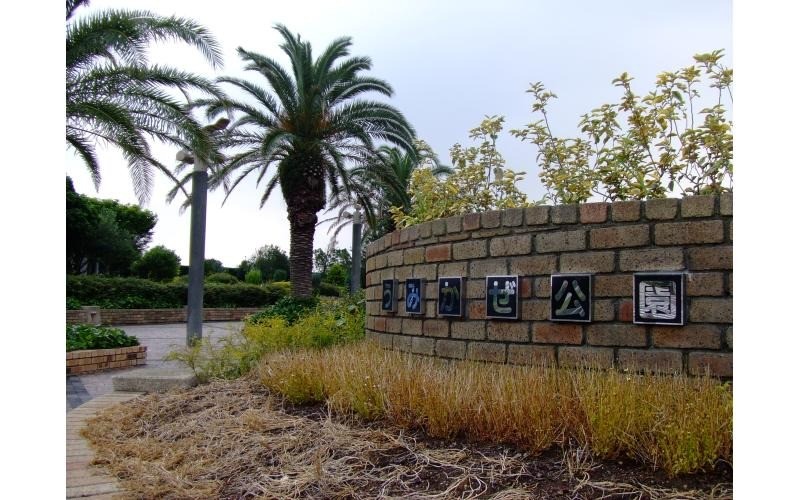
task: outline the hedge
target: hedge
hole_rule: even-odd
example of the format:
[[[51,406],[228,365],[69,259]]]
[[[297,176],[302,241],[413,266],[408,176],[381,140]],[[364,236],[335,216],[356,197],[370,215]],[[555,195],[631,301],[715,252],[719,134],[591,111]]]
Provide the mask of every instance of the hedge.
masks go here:
[[[144,279],[95,276],[83,276],[68,275],[66,282],[67,307],[73,309],[91,305],[106,309],[142,309],[179,308],[187,305],[188,285],[181,283],[158,283]],[[259,286],[241,283],[237,284],[206,283],[204,289],[204,307],[259,307],[271,305],[286,294],[282,288],[269,285]]]

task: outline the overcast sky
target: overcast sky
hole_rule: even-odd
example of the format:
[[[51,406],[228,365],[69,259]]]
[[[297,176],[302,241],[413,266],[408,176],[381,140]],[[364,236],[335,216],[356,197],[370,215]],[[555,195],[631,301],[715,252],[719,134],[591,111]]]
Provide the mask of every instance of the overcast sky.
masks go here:
[[[175,14],[192,18],[211,30],[224,49],[224,67],[216,72],[192,49],[174,45],[153,45],[150,62],[165,63],[211,77],[226,75],[244,76],[265,85],[257,73],[245,73],[236,52],[238,46],[288,62],[278,47],[280,36],[271,26],[280,22],[312,43],[316,55],[336,37],[352,36],[351,54],[369,56],[373,62],[372,75],[387,80],[396,92],[390,102],[402,111],[416,129],[419,137],[429,142],[443,161],[449,161],[448,150],[454,143],[471,144],[467,133],[487,115],[505,115],[507,125],[497,145],[510,168],[528,173],[520,188],[534,200],[545,194],[538,180],[534,146],[511,137],[507,132],[535,120],[526,90],[531,82],[540,81],[559,96],[548,111],[555,134],[576,134],[579,116],[604,103],[616,101],[621,94],[610,82],[625,70],[635,77],[634,89],[642,93],[651,89],[657,73],[690,65],[694,54],[722,48],[726,54],[722,64],[732,67],[731,1],[720,0],[659,2],[654,9],[639,1],[519,1],[401,2],[345,1],[247,2],[243,1],[207,2],[94,0],[81,14],[108,8],[140,8],[164,15]],[[240,185],[222,207],[222,191],[209,194],[206,255],[233,267],[263,244],[274,244],[289,251],[289,231],[284,202],[278,190],[261,210],[258,206],[263,186],[257,187],[254,179]],[[118,152],[100,152],[102,183],[99,192],[95,192],[85,167],[70,150],[65,153],[66,171],[81,194],[136,203],[126,164]],[[167,206],[163,199],[170,186],[167,178],[158,173],[148,208],[159,215],[152,245],[161,244],[176,251],[188,266],[189,213],[179,214],[178,202]],[[173,165],[175,149],[159,145],[154,149],[157,159]],[[314,247],[324,247],[329,243],[328,227],[319,227]],[[350,230],[341,232],[338,247],[350,246]]]

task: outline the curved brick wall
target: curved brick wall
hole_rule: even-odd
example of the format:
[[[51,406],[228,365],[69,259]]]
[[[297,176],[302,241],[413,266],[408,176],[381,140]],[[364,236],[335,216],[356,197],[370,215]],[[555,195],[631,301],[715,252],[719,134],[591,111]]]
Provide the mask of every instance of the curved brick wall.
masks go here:
[[[525,364],[547,362],[569,367],[592,363],[623,369],[700,374],[708,367],[714,375],[732,377],[733,233],[732,195],[657,200],[536,207],[470,214],[427,222],[386,235],[367,247],[367,335],[389,348],[442,357]],[[686,271],[686,324],[682,326],[641,325],[632,323],[633,273],[648,271]],[[549,322],[551,273],[593,273],[592,323]],[[485,281],[486,275],[519,275],[519,320],[486,320]],[[436,317],[436,279],[441,276],[465,276],[465,313],[463,318]],[[405,314],[402,286],[407,278],[426,278],[424,317]],[[380,311],[381,280],[397,278],[399,302],[396,313]]]

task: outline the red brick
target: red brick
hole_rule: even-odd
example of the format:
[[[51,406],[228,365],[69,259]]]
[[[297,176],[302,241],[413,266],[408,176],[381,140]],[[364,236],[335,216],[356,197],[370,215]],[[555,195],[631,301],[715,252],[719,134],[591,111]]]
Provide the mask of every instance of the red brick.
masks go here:
[[[531,298],[532,294],[532,278],[529,277],[519,278],[519,295],[521,299]]]
[[[537,322],[533,324],[533,332],[532,334],[533,342],[538,343],[569,344],[573,344],[577,345],[581,344],[583,335],[581,325],[573,324],[565,324],[543,323]]]
[[[631,275],[602,275],[593,277],[594,285],[594,295],[597,297],[631,297],[633,293],[633,279]]]
[[[580,223],[601,223],[607,220],[609,205],[608,203],[587,203],[580,205]]]
[[[620,301],[617,317],[618,321],[631,323],[633,320],[633,302],[630,300],[626,300],[621,302]]]
[[[386,317],[380,316],[382,317],[379,317],[375,318],[374,325],[374,330],[382,332],[386,331]]]
[[[481,300],[476,301],[470,301],[467,310],[469,319],[486,319],[486,306],[485,301]]]
[[[555,352],[555,347],[551,346],[539,346],[512,344],[508,346],[508,363],[524,365],[545,366],[555,365],[556,361]]]
[[[719,296],[724,295],[725,291],[724,286],[724,275],[721,273],[690,273],[687,278],[686,285],[686,292],[688,296]]]
[[[620,349],[618,353],[618,360],[620,369],[638,372],[665,373],[679,373],[683,372],[682,357],[681,351],[645,350]]]
[[[591,345],[645,347],[647,344],[646,328],[638,325],[610,324],[592,324],[587,327],[587,342]]]
[[[693,375],[704,375],[707,369],[710,375],[720,377],[733,377],[733,353],[713,353],[693,352],[689,354],[689,372]]]
[[[693,248],[688,249],[689,270],[729,270],[733,269],[733,250],[732,246],[717,246],[713,247]]]
[[[701,349],[721,349],[721,336],[719,327],[710,325],[687,325],[685,326],[654,326],[652,330],[653,344],[656,347],[690,348]]]
[[[551,274],[557,270],[557,255],[532,255],[534,256],[514,257],[509,259],[509,273],[522,276],[543,275],[547,275]]]
[[[430,246],[426,247],[425,252],[425,258],[427,262],[433,262],[446,261],[451,259],[451,244],[447,243],[449,244],[445,244]]]
[[[520,304],[520,319],[524,321],[534,320],[535,321],[540,321],[549,320],[550,310],[550,300],[523,300]]]
[[[392,333],[400,333],[402,330],[402,323],[403,319],[395,317],[386,318],[386,331]]]

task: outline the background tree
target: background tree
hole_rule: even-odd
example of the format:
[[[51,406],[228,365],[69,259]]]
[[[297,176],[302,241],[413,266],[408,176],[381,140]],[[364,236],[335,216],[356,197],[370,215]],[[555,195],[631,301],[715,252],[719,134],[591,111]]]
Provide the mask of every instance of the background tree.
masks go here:
[[[216,259],[205,259],[204,264],[204,275],[207,276],[212,274],[217,273],[225,272],[222,262]]]
[[[152,166],[176,180],[169,169],[151,155],[148,139],[156,139],[209,156],[213,149],[209,137],[187,111],[186,106],[170,95],[168,91],[200,91],[205,94],[220,95],[215,85],[204,78],[168,67],[148,65],[147,50],[150,42],[168,40],[184,42],[198,49],[215,68],[222,65],[222,57],[218,43],[205,28],[188,19],[176,17],[161,17],[147,11],[110,10],[93,13],[79,19],[72,18],[79,7],[88,4],[88,0],[66,0],[66,143],[84,160],[97,189],[101,178],[95,147],[97,142],[113,145],[120,150],[128,163],[135,193],[141,204],[147,201],[152,185]]]
[[[274,280],[275,272],[282,271],[285,273],[283,281],[291,277],[289,274],[290,264],[289,258],[285,252],[275,245],[264,245],[256,250],[253,255],[243,262],[240,267],[245,269],[245,273],[252,269],[258,269],[263,280]]]
[[[723,103],[732,100],[731,88],[733,71],[719,64],[723,51],[717,50],[710,53],[694,55],[694,64],[674,72],[664,72],[657,76],[654,90],[643,96],[634,93],[631,83],[633,79],[627,72],[612,81],[623,92],[619,103],[603,105],[582,116],[579,124],[582,136],[574,138],[557,137],[552,133],[547,116],[547,105],[556,95],[546,90],[541,82],[533,83],[528,91],[534,98],[532,110],[543,118],[518,130],[511,130],[513,135],[538,147],[539,176],[547,190],[546,198],[555,203],[582,203],[594,195],[609,201],[617,200],[659,198],[674,193],[685,195],[718,193],[733,190],[733,145],[732,126]],[[700,92],[704,84],[711,94],[703,99]]]
[[[132,264],[141,254],[151,240],[157,217],[154,213],[134,205],[121,204],[115,200],[101,200],[82,195],[75,191],[71,179],[66,177],[66,254],[67,273],[93,272],[101,272],[105,274],[128,275]]]
[[[139,259],[133,264],[132,269],[135,274],[140,277],[156,281],[167,281],[172,279],[178,275],[180,263],[180,259],[175,252],[160,245],[149,250]]]
[[[412,150],[413,129],[399,111],[387,104],[357,98],[370,90],[391,97],[392,89],[385,81],[360,74],[372,67],[368,57],[349,57],[350,38],[341,38],[334,41],[314,60],[310,44],[281,25],[276,25],[284,41],[280,47],[290,60],[291,68],[289,72],[271,58],[239,48],[238,53],[247,64],[245,70],[257,72],[268,81],[268,90],[249,81],[236,78],[218,79],[246,93],[252,102],[223,99],[197,101],[206,106],[210,119],[231,109],[240,116],[229,129],[226,143],[231,149],[231,155],[211,185],[225,185],[228,192],[252,172],[258,172],[258,181],[265,177],[271,166],[276,168],[267,182],[261,201],[262,207],[276,186],[280,186],[287,207],[290,226],[290,275],[294,297],[310,297],[312,292],[313,242],[318,213],[326,206],[326,189],[333,193],[352,190],[347,166],[364,162],[374,155],[376,138]],[[230,179],[235,172],[239,174],[231,184]]]

